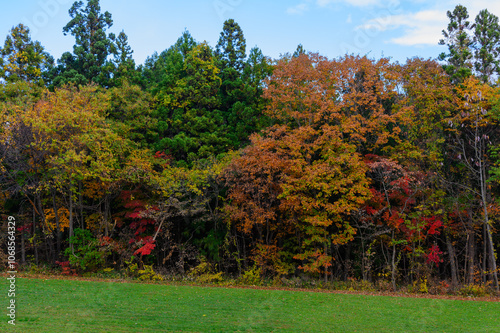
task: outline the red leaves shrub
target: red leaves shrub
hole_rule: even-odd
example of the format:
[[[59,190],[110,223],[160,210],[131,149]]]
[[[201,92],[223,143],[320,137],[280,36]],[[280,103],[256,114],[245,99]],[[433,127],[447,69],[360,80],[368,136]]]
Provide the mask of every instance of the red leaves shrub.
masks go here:
[[[134,252],[134,255],[140,254],[141,256],[143,255],[147,255],[151,254],[151,252],[155,247],[156,245],[154,244],[155,240],[151,236],[147,236],[141,239],[141,243],[144,245]]]
[[[59,262],[61,261],[56,261],[55,263],[60,266],[62,270],[61,274],[63,275],[70,276],[77,276],[76,270],[71,268],[70,266],[70,262],[69,261]]]
[[[443,253],[439,248],[437,245],[433,245],[429,250],[429,252],[427,255],[427,264],[435,263],[437,267],[438,265],[439,267],[439,263],[443,262],[443,259],[440,258],[440,255],[444,254]]]

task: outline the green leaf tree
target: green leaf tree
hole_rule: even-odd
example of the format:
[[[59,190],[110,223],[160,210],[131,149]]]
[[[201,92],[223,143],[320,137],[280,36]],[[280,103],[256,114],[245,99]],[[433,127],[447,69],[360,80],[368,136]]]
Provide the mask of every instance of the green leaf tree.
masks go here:
[[[24,81],[34,83],[40,85],[44,85],[44,75],[53,65],[54,60],[44,49],[40,42],[31,40],[29,28],[22,23],[11,29],[9,34],[6,39],[4,45],[0,50],[0,77],[7,82]]]

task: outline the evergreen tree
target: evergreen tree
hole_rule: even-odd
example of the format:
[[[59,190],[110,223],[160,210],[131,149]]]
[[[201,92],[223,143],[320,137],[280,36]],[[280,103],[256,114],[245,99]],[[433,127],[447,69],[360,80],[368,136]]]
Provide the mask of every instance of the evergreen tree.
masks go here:
[[[172,49],[167,51],[164,58],[167,68],[167,72],[155,93],[155,116],[158,120],[158,135],[160,139],[153,148],[157,151],[162,151],[173,156],[178,161],[191,163],[201,158],[206,158],[227,151],[227,143],[223,133],[223,121],[218,108],[219,104],[218,93],[221,81],[212,50],[205,42],[194,47],[183,60],[182,55],[178,50]],[[182,60],[182,68],[178,66]]]
[[[303,54],[306,54],[306,50],[304,49],[302,44],[299,44],[296,49],[294,53],[293,52],[293,56],[294,58],[298,57]]]
[[[220,35],[220,37],[216,46],[216,55],[221,62],[221,67],[224,71],[225,68],[232,68],[239,72],[243,71],[244,61],[246,54],[246,42],[241,27],[232,19],[224,21],[223,29]]]
[[[142,76],[142,86],[147,89],[149,89],[156,93],[160,91],[165,91],[165,86],[171,87],[175,82],[177,80],[184,76],[183,71],[184,61],[187,55],[197,44],[197,43],[187,29],[178,39],[174,45],[159,54],[155,52],[152,56],[148,57],[143,65],[139,66],[139,70]]]
[[[490,81],[495,73],[500,74],[500,60],[499,56],[500,50],[500,29],[498,21],[498,17],[484,9],[479,12],[475,19],[475,26],[474,33],[475,41],[474,62],[474,66],[480,79],[486,83]]]
[[[232,18],[224,22],[223,28],[216,46],[216,54],[218,61],[218,66],[221,72],[220,75],[222,81],[219,93],[220,103],[220,109],[223,116],[226,127],[225,132],[225,136],[229,138],[232,148],[239,149],[240,143],[237,127],[241,127],[243,122],[249,120],[242,117],[242,111],[245,107],[245,85],[243,81],[242,76],[245,67],[246,49],[246,42],[242,31],[239,25]]]
[[[440,40],[439,44],[448,46],[449,54],[441,53],[438,58],[438,59],[442,61],[446,60],[448,62],[443,67],[447,73],[451,76],[453,82],[458,83],[463,82],[464,79],[472,74],[472,51],[473,39],[471,35],[471,30],[475,26],[468,21],[469,16],[467,8],[458,4],[452,12],[448,11],[447,15],[450,20],[447,29],[442,31],[442,33],[445,38]]]
[[[8,82],[24,81],[44,85],[44,77],[46,73],[53,65],[54,60],[52,56],[45,52],[43,46],[37,41],[32,41],[30,35],[30,29],[22,23],[11,29],[9,34],[6,39],[3,47],[0,47],[0,78]]]
[[[133,51],[131,47],[128,43],[128,38],[124,31],[122,30],[116,39],[116,50],[114,64],[115,68],[113,72],[113,84],[111,84],[115,86],[123,84],[123,80],[127,80],[135,83],[139,82],[139,78],[137,74],[135,63],[132,57]]]
[[[224,22],[223,29],[216,47],[216,54],[218,61],[218,66],[221,72],[222,85],[221,86],[221,108],[224,113],[229,114],[232,106],[236,101],[241,99],[241,91],[243,87],[243,83],[241,77],[245,64],[245,58],[246,42],[242,31],[239,25],[232,18]]]
[[[115,38],[114,34],[106,35],[106,30],[112,26],[113,21],[109,12],[102,13],[100,7],[99,0],[87,0],[87,4],[84,8],[84,1],[75,1],[69,11],[71,19],[63,29],[65,35],[69,33],[75,37],[75,44],[73,48],[73,54],[65,53],[59,62],[60,66],[56,72],[55,82],[57,85],[69,82],[94,82],[106,85],[108,82],[112,68],[111,63],[107,60],[109,55],[117,53],[113,42]],[[86,80],[81,80],[83,76]]]

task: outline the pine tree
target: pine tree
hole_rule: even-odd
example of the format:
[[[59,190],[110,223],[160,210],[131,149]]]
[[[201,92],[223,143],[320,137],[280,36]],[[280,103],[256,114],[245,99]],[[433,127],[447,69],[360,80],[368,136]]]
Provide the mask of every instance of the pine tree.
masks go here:
[[[445,70],[451,77],[454,83],[461,83],[464,79],[472,74],[472,52],[473,38],[471,35],[471,31],[475,26],[468,21],[469,16],[467,8],[458,4],[452,12],[448,11],[447,15],[450,20],[447,29],[442,31],[442,33],[445,38],[439,41],[439,45],[448,45],[449,54],[441,53],[438,58],[438,59],[442,61],[446,60],[448,62],[443,67]]]
[[[484,9],[479,12],[475,19],[474,38],[475,36],[474,66],[480,79],[485,83],[490,82],[495,73],[500,74],[500,60],[499,56],[500,52],[500,29],[498,21],[498,17]]]

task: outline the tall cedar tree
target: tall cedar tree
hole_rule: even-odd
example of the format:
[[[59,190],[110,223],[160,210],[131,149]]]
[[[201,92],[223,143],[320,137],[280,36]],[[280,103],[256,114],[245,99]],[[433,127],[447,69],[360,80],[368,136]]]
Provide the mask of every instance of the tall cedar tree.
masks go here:
[[[165,56],[167,69],[173,64],[172,72],[165,75],[155,95],[155,112],[159,120],[158,125],[159,140],[154,147],[156,151],[162,151],[173,156],[177,161],[192,162],[198,159],[216,155],[227,150],[227,141],[222,134],[223,128],[223,120],[218,110],[219,100],[217,95],[220,85],[219,70],[216,66],[212,50],[205,42],[196,46],[184,56],[175,50]]]
[[[227,134],[230,138],[234,148],[239,148],[238,137],[234,135],[235,131],[235,127],[237,127],[239,122],[245,122],[244,118],[236,116],[235,103],[239,101],[244,103],[244,83],[242,80],[242,73],[245,66],[246,50],[246,42],[241,27],[232,19],[224,21],[223,29],[215,49],[215,54],[217,58],[220,71],[221,85],[219,92],[221,103],[220,107],[227,127]]]
[[[119,34],[116,39],[116,50],[114,62],[115,69],[113,74],[112,85],[116,86],[122,85],[125,80],[130,81],[138,84],[140,79],[136,70],[135,62],[132,57],[133,51],[131,47],[128,42],[128,37],[123,30]]]
[[[245,62],[246,54],[246,42],[241,27],[232,19],[228,19],[224,24],[215,52],[222,82],[219,92],[221,102],[220,106],[226,127],[226,135],[230,143],[230,148],[236,149],[248,143],[250,134],[262,128],[265,121],[263,110],[261,81],[271,74],[269,62],[258,48],[253,48],[250,52],[249,58]]]
[[[116,52],[115,46],[113,42],[115,38],[114,34],[106,35],[106,30],[112,26],[113,23],[110,12],[101,13],[99,0],[88,0],[84,8],[84,1],[75,1],[69,11],[71,21],[62,29],[65,35],[69,33],[75,37],[75,44],[73,48],[73,54],[65,52],[59,62],[63,66],[62,71],[55,80],[55,84],[63,84],[69,81],[95,82],[101,84],[106,84],[109,78],[110,64],[107,60],[108,56]],[[67,75],[63,75],[65,71],[70,71]]]
[[[221,62],[221,69],[232,68],[239,72],[243,71],[244,61],[246,54],[246,42],[241,27],[232,19],[224,21],[223,29],[220,35],[220,37],[216,46],[216,55]]]

